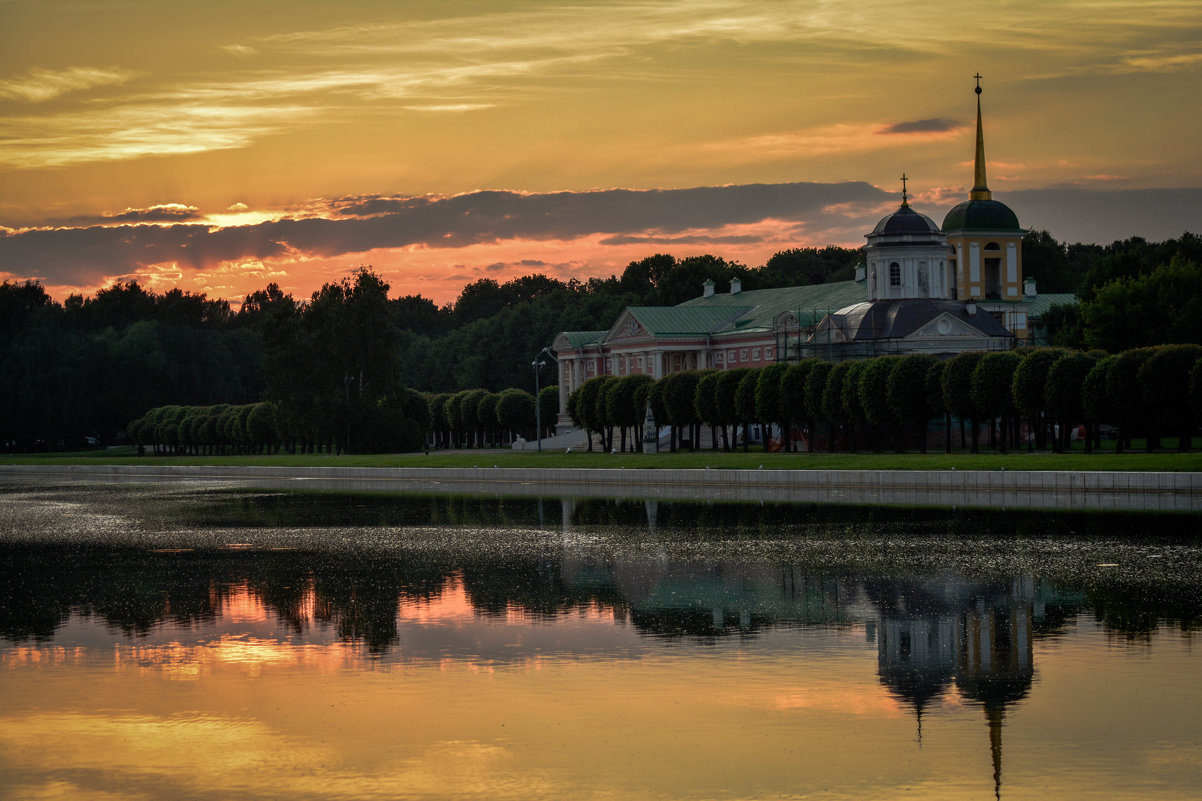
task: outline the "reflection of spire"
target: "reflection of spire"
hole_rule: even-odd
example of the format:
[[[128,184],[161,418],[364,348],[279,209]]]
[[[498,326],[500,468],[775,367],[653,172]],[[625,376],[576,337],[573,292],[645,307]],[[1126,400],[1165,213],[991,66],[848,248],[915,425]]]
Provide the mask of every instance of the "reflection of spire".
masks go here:
[[[986,712],[990,733],[990,740],[995,788],[995,800],[1000,801],[1001,774],[1002,766],[1002,729],[1005,712],[1004,706],[991,706],[986,707]]]
[[[980,97],[982,90],[980,86],[981,75],[977,74],[973,77],[978,81],[975,90],[977,98],[976,152],[975,156],[974,185],[970,194],[970,200],[991,200],[991,193],[987,186],[981,106]]]
[[[1032,598],[1034,593],[1030,578],[1015,579],[1007,592],[977,599],[974,608],[965,613],[963,619],[964,633],[957,684],[963,698],[981,703],[987,718],[996,798],[1000,800],[1002,761],[1002,729],[1007,708],[1025,698],[1031,687],[1034,674],[1032,644],[1033,610]]]

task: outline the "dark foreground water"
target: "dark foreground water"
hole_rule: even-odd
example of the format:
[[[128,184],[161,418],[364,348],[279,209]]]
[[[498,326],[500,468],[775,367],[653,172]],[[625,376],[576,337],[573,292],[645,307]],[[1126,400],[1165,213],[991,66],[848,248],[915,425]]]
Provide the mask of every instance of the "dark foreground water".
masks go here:
[[[1073,515],[367,495],[293,494],[182,486],[132,487],[0,485],[0,798],[829,799],[1161,799],[1202,798],[1202,653],[1194,646],[1202,615],[1202,544],[1198,517]]]

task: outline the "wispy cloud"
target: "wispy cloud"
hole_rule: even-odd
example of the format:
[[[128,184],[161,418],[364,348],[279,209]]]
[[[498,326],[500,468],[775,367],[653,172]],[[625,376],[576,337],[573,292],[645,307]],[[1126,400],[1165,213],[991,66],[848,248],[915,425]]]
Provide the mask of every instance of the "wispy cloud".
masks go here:
[[[242,57],[248,57],[257,55],[259,51],[255,48],[247,45],[239,44],[222,45],[220,49],[235,56]]]
[[[880,123],[860,124],[842,123],[799,130],[746,137],[710,143],[700,146],[705,150],[722,152],[733,159],[754,161],[776,158],[787,158],[867,151],[905,145],[921,139],[945,139],[956,135],[963,125],[951,120],[935,119],[888,125]]]
[[[496,108],[496,104],[490,103],[460,103],[456,104],[445,104],[411,105],[403,106],[407,110],[428,113],[449,113],[456,114],[492,108]]]
[[[94,107],[42,116],[17,116],[0,119],[0,165],[21,168],[53,167],[91,161],[107,161],[187,154],[245,147],[258,138],[284,130],[289,124],[313,114],[313,107],[297,105],[259,106],[178,102],[155,105],[130,105],[113,108]]]
[[[41,69],[34,69],[12,78],[0,80],[0,97],[37,103],[49,101],[66,94],[82,91],[96,87],[122,84],[138,76],[137,72],[115,67],[104,68],[92,67],[74,67],[56,71]]]
[[[888,135],[934,133],[954,133],[965,126],[961,121],[945,118],[933,118],[897,123],[883,127],[878,133]]]
[[[1124,56],[1115,71],[1148,72],[1175,72],[1191,68],[1202,64],[1202,52],[1179,53],[1165,53],[1160,53],[1135,54]]]

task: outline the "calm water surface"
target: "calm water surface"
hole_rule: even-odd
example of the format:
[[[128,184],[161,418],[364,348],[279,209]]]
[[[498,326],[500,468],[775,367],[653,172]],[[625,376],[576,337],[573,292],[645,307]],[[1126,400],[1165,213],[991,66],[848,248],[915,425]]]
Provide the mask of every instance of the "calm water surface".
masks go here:
[[[0,485],[0,798],[576,799],[1202,798],[1202,651],[1194,646],[1202,615],[1202,548],[1197,517],[1067,515],[370,495],[295,494],[186,486],[125,487]]]

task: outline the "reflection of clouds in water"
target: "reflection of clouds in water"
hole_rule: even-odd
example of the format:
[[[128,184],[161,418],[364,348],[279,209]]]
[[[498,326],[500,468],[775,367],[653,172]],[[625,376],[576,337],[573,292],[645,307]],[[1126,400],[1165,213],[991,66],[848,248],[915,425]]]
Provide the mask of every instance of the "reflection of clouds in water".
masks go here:
[[[151,797],[164,798],[260,797],[271,798],[570,797],[571,787],[555,787],[544,773],[514,764],[512,750],[504,745],[465,739],[433,742],[414,755],[395,754],[383,764],[357,765],[355,755],[333,741],[328,745],[311,737],[289,735],[255,719],[196,715],[169,715],[78,713],[40,713],[0,718],[0,744],[7,753],[54,755],[43,763],[25,764],[19,786],[0,781],[19,798],[77,797],[90,799]],[[118,795],[95,789],[106,786],[123,787]],[[64,776],[84,775],[82,785],[60,778]]]

